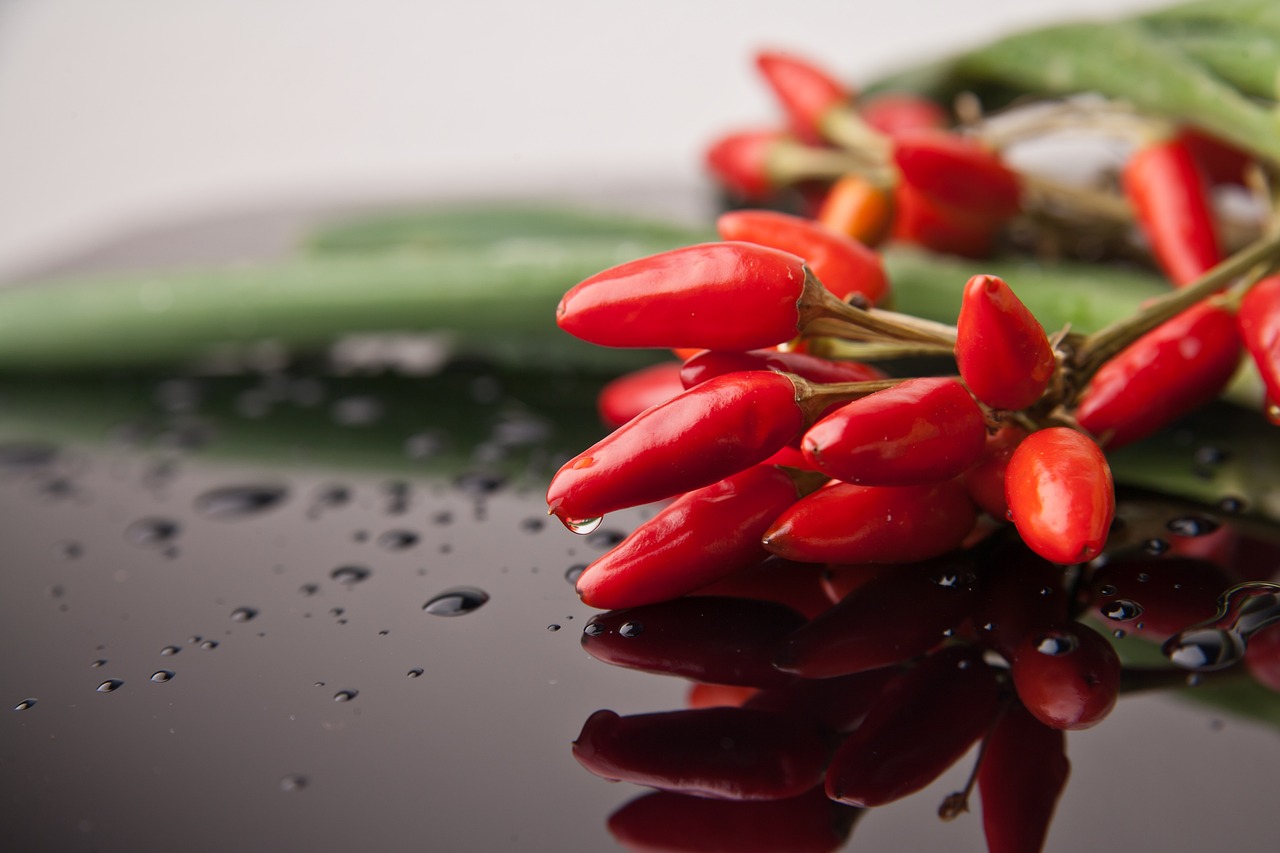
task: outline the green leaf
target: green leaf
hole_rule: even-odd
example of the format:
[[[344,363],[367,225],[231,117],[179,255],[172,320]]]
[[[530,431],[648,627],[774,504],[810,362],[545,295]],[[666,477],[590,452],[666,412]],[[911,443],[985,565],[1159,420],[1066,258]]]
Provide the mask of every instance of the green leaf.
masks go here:
[[[1165,39],[1216,75],[1242,92],[1275,101],[1280,95],[1280,37],[1268,35],[1250,27],[1231,24],[1206,24],[1179,20],[1149,22],[1152,32]]]
[[[1193,2],[1158,10],[1145,14],[1141,19],[1163,26],[1178,24],[1191,28],[1223,25],[1251,29],[1273,39],[1280,39],[1280,7],[1272,0],[1198,0]]]
[[[1051,95],[1063,95],[1090,92],[1128,101],[1141,110],[1197,125],[1242,147],[1280,163],[1280,119],[1275,112],[1254,103],[1171,44],[1153,35],[1148,28],[1137,22],[1067,24],[1011,36],[961,57],[956,66],[962,75],[1014,84],[1029,92]]]

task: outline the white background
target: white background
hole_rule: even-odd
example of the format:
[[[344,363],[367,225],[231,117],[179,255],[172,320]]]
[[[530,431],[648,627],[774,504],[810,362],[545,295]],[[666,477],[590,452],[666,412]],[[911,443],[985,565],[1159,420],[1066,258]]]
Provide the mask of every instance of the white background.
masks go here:
[[[186,216],[280,203],[553,191],[615,183],[691,183],[700,179],[701,149],[719,131],[774,122],[773,106],[751,64],[752,53],[762,45],[800,51],[849,82],[989,39],[1011,29],[1067,16],[1120,14],[1121,10],[1154,5],[1150,0],[842,0],[779,0],[604,2],[576,0],[533,2],[402,0],[0,0],[0,279],[20,276],[21,269],[111,237]]]

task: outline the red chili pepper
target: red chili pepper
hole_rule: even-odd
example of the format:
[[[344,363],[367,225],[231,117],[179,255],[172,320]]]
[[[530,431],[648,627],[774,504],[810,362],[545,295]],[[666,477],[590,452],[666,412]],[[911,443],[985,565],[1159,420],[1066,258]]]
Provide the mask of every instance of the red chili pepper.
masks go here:
[[[822,488],[799,501],[779,517],[764,535],[765,548],[781,557],[807,562],[832,563],[910,563],[934,557],[956,548],[973,527],[977,513],[961,483],[951,480],[925,485],[897,487],[879,487],[840,483]]]
[[[684,390],[681,380],[682,365],[678,362],[664,362],[637,370],[611,381],[602,388],[597,397],[597,409],[603,423],[611,428],[619,427],[652,406],[664,402]]]
[[[806,305],[826,292],[808,274],[800,257],[751,243],[727,242],[695,245],[628,262],[596,274],[568,290],[558,306],[557,321],[562,330],[598,345],[621,347],[691,347],[732,350],[767,347],[788,341],[799,333],[808,318]]]
[[[1260,281],[1251,288],[1241,301],[1237,317],[1239,334],[1263,380],[1267,399],[1266,409],[1269,419],[1274,423],[1280,424],[1280,275],[1274,275]]]
[[[1217,598],[1236,582],[1219,566],[1205,560],[1165,555],[1160,557],[1130,557],[1112,560],[1095,573],[1090,584],[1095,612],[1108,624],[1129,634],[1163,642],[1186,627],[1211,618],[1217,612]]]
[[[824,195],[815,218],[823,226],[837,233],[850,237],[867,246],[877,246],[886,239],[891,229],[893,218],[893,195],[891,191],[877,185],[857,174],[848,174],[836,180]]]
[[[825,115],[834,108],[848,106],[852,94],[838,81],[806,60],[779,52],[763,51],[756,56],[756,66],[774,93],[788,116],[793,133],[804,142],[814,144],[821,142],[823,137],[821,126]]]
[[[728,685],[700,682],[691,684],[686,694],[685,707],[691,709],[718,707],[739,707],[750,698],[759,692],[758,688],[736,685]]]
[[[792,683],[794,677],[775,668],[772,661],[783,641],[807,620],[800,614],[778,603],[723,597],[690,597],[616,610],[593,616],[583,633],[581,643],[588,655],[610,664],[648,672],[673,675],[706,682],[761,687],[777,687]]]
[[[880,668],[912,659],[941,644],[968,615],[975,602],[973,567],[965,559],[953,557],[885,570],[823,614],[797,630],[778,647],[776,662],[780,669],[808,678],[822,679]]]
[[[1021,184],[1017,174],[1003,164],[1000,158],[977,140],[942,131],[921,130],[899,135],[894,141],[894,160],[904,181],[941,206],[964,213],[966,218],[998,223],[1017,214],[1020,209]]]
[[[630,851],[704,851],[733,851],[737,853],[833,853],[843,847],[856,821],[865,811],[829,801],[820,787],[797,797],[767,802],[742,802],[712,799],[658,791],[633,799],[614,812],[608,819],[608,828],[614,839]]]
[[[988,853],[1028,853],[1042,850],[1057,803],[1069,776],[1070,764],[1065,752],[1065,737],[1062,731],[1042,724],[1023,707],[1015,702],[1002,714],[989,737],[977,774]]]
[[[549,511],[573,528],[613,510],[648,503],[715,483],[766,459],[796,436],[804,425],[804,416],[796,401],[796,387],[786,375],[761,371],[723,375],[686,391],[676,397],[645,412],[565,464],[552,479],[547,494]]]
[[[1003,425],[995,434],[987,436],[985,448],[977,463],[962,475],[962,480],[972,499],[991,517],[1002,521],[1007,518],[1008,507],[1005,495],[1005,479],[1008,462],[1018,444],[1026,437],[1027,433],[1022,427],[1012,423]]]
[[[893,195],[895,213],[892,228],[892,235],[895,240],[918,244],[933,251],[953,254],[971,258],[985,258],[991,254],[999,224],[977,217],[966,217],[964,213],[947,208],[939,204],[919,189],[903,181],[894,186]]]
[[[1187,127],[1179,130],[1177,139],[1189,152],[1194,160],[1211,184],[1217,185],[1222,184],[1245,185],[1247,170],[1254,160],[1251,154],[1217,137],[1196,129]]]
[[[1051,627],[1024,640],[1011,661],[1011,673],[1018,696],[1028,711],[1044,724],[1058,729],[1075,730],[1091,727],[1105,717],[1113,708],[1118,697],[1121,668],[1120,660],[1110,642],[1096,631],[1078,622],[1070,622]]]
[[[1055,370],[1055,356],[1042,326],[1002,279],[988,275],[975,275],[964,287],[958,321],[955,354],[961,376],[976,397],[995,409],[1020,410],[1035,403],[1047,388]]]
[[[818,471],[846,482],[880,486],[907,486],[950,479],[975,464],[985,448],[986,430],[983,414],[966,389],[950,377],[925,377],[905,380],[896,386],[850,402],[822,418],[804,434],[801,444],[806,460]]]
[[[859,293],[873,304],[887,297],[889,285],[879,255],[850,237],[846,237],[805,218],[768,210],[738,210],[723,214],[717,219],[717,229],[723,239],[753,243],[770,247],[801,257],[812,272],[833,295],[842,300]]]
[[[1006,498],[1011,518],[1024,542],[1034,551],[1051,562],[1069,564],[1091,560],[1099,554],[1105,544],[1115,510],[1114,490],[1110,468],[1102,451],[1087,435],[1066,427],[1055,427],[1034,432],[1020,443],[1010,459],[1006,472]]]
[[[949,117],[945,109],[934,101],[910,93],[888,92],[859,100],[859,114],[867,124],[892,138],[920,130],[943,130],[949,123]]]
[[[885,378],[885,374],[876,368],[859,362],[833,361],[804,353],[773,350],[733,351],[709,351],[702,351],[685,362],[680,372],[680,378],[685,388],[691,388],[715,376],[733,372],[764,370],[794,374],[810,381],[824,384],[871,381]]]
[[[1159,265],[1175,286],[1183,286],[1193,281],[1222,260],[1208,194],[1207,181],[1183,140],[1174,137],[1142,147],[1129,158],[1122,172],[1122,186],[1134,209],[1136,218]]]
[[[889,803],[922,789],[958,760],[984,732],[998,708],[997,682],[994,673],[975,650],[962,646],[953,646],[931,655],[888,685],[861,725],[838,748],[827,771],[826,790],[830,798],[851,804],[872,807]]]
[[[1081,396],[1075,415],[1078,423],[1111,450],[1150,435],[1177,418],[1216,398],[1228,384],[1240,360],[1240,340],[1234,316],[1225,307],[1201,302],[1144,335],[1100,368]]]
[[[631,607],[675,598],[768,558],[759,540],[772,521],[801,495],[794,478],[773,465],[759,465],[711,485],[686,493],[640,526],[621,543],[588,566],[575,584],[583,602],[593,607],[608,608]]]
[[[705,155],[707,169],[727,191],[744,200],[758,201],[769,198],[778,189],[777,180],[771,173],[769,162],[772,150],[785,137],[781,131],[770,129],[737,132],[721,137],[710,146]]]
[[[828,750],[817,728],[796,725],[793,719],[767,712],[736,708],[711,708],[625,716],[606,710],[596,711],[585,723],[573,747],[573,755],[589,772],[607,779],[627,781],[664,790],[732,800],[772,800],[798,796],[821,781]]]

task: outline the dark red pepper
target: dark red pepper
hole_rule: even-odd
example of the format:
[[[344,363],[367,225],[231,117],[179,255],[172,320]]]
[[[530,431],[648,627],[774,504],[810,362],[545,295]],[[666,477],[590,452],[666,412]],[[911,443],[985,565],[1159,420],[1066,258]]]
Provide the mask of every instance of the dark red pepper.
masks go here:
[[[1245,186],[1247,169],[1254,161],[1253,155],[1217,137],[1194,128],[1187,127],[1179,130],[1178,139],[1186,148],[1211,184],[1229,184]]]
[[[838,81],[806,60],[790,55],[773,51],[762,51],[756,57],[757,68],[775,94],[788,117],[792,131],[799,139],[811,144],[820,143],[823,137],[822,126],[824,116],[834,108],[847,106],[852,94]]]
[[[991,517],[1002,521],[1007,519],[1008,507],[1005,495],[1005,479],[1008,462],[1017,446],[1027,435],[1026,430],[1016,424],[1005,424],[997,432],[988,435],[984,450],[977,463],[963,474],[962,480],[971,497]]]
[[[1241,301],[1237,315],[1237,322],[1240,336],[1263,380],[1266,391],[1266,408],[1269,419],[1274,423],[1280,424],[1280,275],[1273,275],[1258,282],[1245,295]]]
[[[684,494],[640,526],[621,543],[586,567],[576,583],[578,594],[588,606],[611,609],[641,605],[676,598],[764,560],[769,556],[760,543],[761,537],[774,519],[797,500],[801,493],[794,478],[774,465],[759,465],[716,483]]]
[[[1121,669],[1120,661],[1110,642],[1098,632],[1079,622],[1066,622],[1029,636],[1018,647],[1011,663],[1011,673],[1018,696],[1028,711],[1044,724],[1058,729],[1075,730],[1091,727],[1105,717],[1113,708],[1118,697]]]
[[[1140,147],[1129,159],[1122,172],[1122,186],[1134,209],[1135,216],[1159,265],[1175,286],[1183,286],[1193,281],[1223,259],[1217,239],[1206,179],[1184,141],[1177,136]]]
[[[1042,326],[1002,279],[988,275],[975,275],[964,287],[958,321],[955,354],[961,376],[976,397],[994,409],[1020,410],[1034,404],[1048,387],[1056,366],[1054,354]]]
[[[1076,421],[1110,450],[1150,435],[1177,418],[1216,398],[1229,382],[1239,362],[1241,348],[1235,317],[1228,309],[1210,302],[1193,306],[1139,338],[1098,370],[1081,396],[1075,413]]]
[[[934,482],[952,478],[972,466],[985,449],[986,431],[984,416],[964,386],[950,377],[925,377],[905,380],[893,387],[850,402],[823,417],[806,432],[800,445],[812,468],[843,481],[865,485],[902,486]]]
[[[1165,555],[1160,557],[1124,557],[1111,560],[1094,574],[1090,586],[1095,611],[1105,624],[1129,634],[1162,642],[1188,626],[1212,618],[1217,611],[1217,598],[1236,582],[1227,572],[1212,562],[1193,558]]]
[[[809,219],[769,210],[739,210],[722,214],[717,221],[717,229],[723,239],[760,244],[801,257],[812,272],[832,294],[841,299],[848,299],[857,293],[873,304],[887,298],[889,286],[879,255],[854,239],[835,232]]]
[[[810,381],[820,383],[864,382],[885,379],[885,374],[873,366],[851,361],[833,361],[804,353],[774,350],[728,351],[706,350],[692,357],[683,365],[679,375],[685,388],[690,388],[715,376],[739,371],[766,370],[794,374]]]
[[[1000,716],[987,743],[977,775],[977,782],[981,798],[983,825],[989,853],[1032,853],[1042,850],[1057,803],[1069,777],[1070,765],[1065,752],[1065,737],[1062,731],[1043,724],[1019,704],[1014,703]]]
[[[778,188],[777,180],[771,173],[769,162],[771,153],[784,137],[783,132],[773,129],[736,132],[720,138],[709,147],[705,156],[707,169],[726,190],[743,200],[758,201],[770,198]]]
[[[827,746],[818,728],[796,725],[795,719],[764,711],[724,707],[622,716],[608,710],[597,711],[588,718],[573,746],[574,757],[589,771],[606,779],[626,781],[663,790],[731,800],[773,800],[799,796],[820,782],[827,757]]]
[[[1017,174],[1007,167],[998,156],[977,140],[938,130],[919,130],[902,133],[895,137],[893,158],[903,181],[943,207],[962,212],[966,218],[998,223],[1016,215],[1020,209],[1021,184]]]
[[[652,406],[664,402],[684,390],[681,380],[682,365],[678,362],[664,362],[634,371],[611,381],[603,387],[597,397],[597,409],[603,423],[611,428],[617,428]]]
[[[1000,223],[988,219],[968,216],[963,212],[942,205],[911,184],[900,182],[893,189],[894,215],[891,233],[894,239],[920,245],[933,251],[973,258],[985,258],[991,254]]]
[[[1013,542],[999,548],[981,578],[980,594],[973,612],[973,621],[982,642],[1010,661],[1028,636],[1068,619],[1071,601],[1064,583],[1063,568],[1040,557],[1020,542]]]
[[[922,789],[958,760],[984,732],[999,708],[996,675],[975,650],[955,645],[927,657],[910,670],[890,682],[861,725],[841,745],[833,757],[826,778],[826,792],[833,800],[870,807],[886,804]]]
[[[1115,495],[1110,468],[1102,451],[1087,435],[1066,427],[1054,427],[1034,432],[1021,442],[1010,458],[1006,471],[1006,498],[1009,514],[1024,542],[1034,551],[1052,563],[1070,564],[1091,560],[1102,551],[1115,513]]]
[[[718,376],[648,410],[568,462],[554,475],[547,492],[548,511],[575,528],[614,510],[652,502],[715,483],[766,459],[796,436],[805,424],[804,414],[796,401],[796,386],[786,375],[763,371]]]
[[[827,486],[800,500],[776,520],[764,536],[765,548],[786,559],[824,563],[910,563],[940,555],[958,546],[973,527],[977,512],[961,483],[949,480],[927,485],[895,487],[863,486],[843,483]]]

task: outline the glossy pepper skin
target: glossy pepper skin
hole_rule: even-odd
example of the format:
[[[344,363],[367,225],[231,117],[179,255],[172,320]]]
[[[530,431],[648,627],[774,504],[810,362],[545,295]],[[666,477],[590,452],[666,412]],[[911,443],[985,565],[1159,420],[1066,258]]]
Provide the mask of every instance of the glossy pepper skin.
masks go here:
[[[877,246],[886,239],[891,229],[893,217],[893,194],[891,190],[877,185],[857,174],[848,174],[836,180],[825,194],[817,212],[816,219],[821,225],[837,233],[850,237],[867,246]]]
[[[1065,737],[1062,731],[1043,724],[1019,704],[1014,703],[1003,713],[993,729],[977,774],[984,830],[989,853],[1031,853],[1042,850],[1056,806],[1070,773],[1070,764],[1065,751]]]
[[[1227,309],[1209,302],[1193,306],[1140,338],[1100,368],[1081,396],[1075,415],[1079,424],[1112,450],[1150,435],[1177,418],[1215,399],[1228,384],[1239,362],[1241,347],[1234,315]]]
[[[849,483],[882,486],[907,486],[950,479],[973,465],[985,451],[986,429],[982,412],[962,384],[949,377],[925,377],[905,380],[894,387],[855,400],[826,415],[807,431],[800,443],[806,460],[818,471]]]
[[[793,374],[816,383],[831,383],[873,381],[885,378],[885,374],[873,366],[851,361],[833,361],[794,351],[785,352],[776,350],[728,351],[707,350],[699,353],[686,361],[680,371],[680,379],[685,388],[691,388],[713,377],[727,373],[754,370],[768,370]]]
[[[808,61],[792,55],[775,51],[761,51],[756,57],[757,68],[787,114],[792,132],[806,143],[813,144],[822,141],[821,127],[824,115],[832,109],[848,104],[852,95],[841,83]]]
[[[1098,632],[1079,622],[1068,622],[1048,627],[1026,638],[1015,653],[1010,670],[1018,697],[1030,713],[1047,726],[1063,730],[1087,729],[1100,721],[1112,710],[1118,698],[1121,664],[1112,644]]]
[[[739,210],[722,214],[717,221],[718,232],[724,240],[754,243],[783,251],[803,258],[808,267],[830,292],[842,300],[858,294],[872,303],[880,302],[887,295],[889,286],[879,255],[852,238],[837,233],[806,218],[769,210]]]
[[[1017,175],[1003,163],[997,155],[975,140],[947,132],[927,129],[901,133],[895,137],[893,159],[905,183],[910,185],[939,205],[964,213],[966,218],[993,221],[1002,221],[1017,214],[1020,209],[1021,186]]]
[[[1273,422],[1280,423],[1280,275],[1273,275],[1262,280],[1252,287],[1241,301],[1237,317],[1238,330],[1241,338],[1262,377],[1266,391],[1268,415]]]
[[[861,725],[838,748],[827,771],[826,788],[829,798],[854,805],[873,807],[891,802],[924,788],[961,757],[982,734],[999,707],[996,676],[975,650],[955,645],[929,656],[888,685]]]
[[[1177,136],[1141,147],[1128,160],[1122,172],[1122,186],[1133,207],[1138,224],[1146,237],[1158,264],[1175,286],[1187,285],[1222,260],[1208,196],[1207,181],[1184,141]]]
[[[709,485],[763,461],[794,438],[803,427],[803,414],[795,402],[796,387],[785,375],[764,371],[719,376],[644,412],[567,463],[554,475],[547,493],[548,510],[568,525],[599,517],[612,510],[644,504]]]
[[[1067,427],[1053,427],[1032,433],[1017,446],[1006,469],[1006,498],[1011,518],[1024,542],[1039,555],[1054,563],[1070,564],[1092,560],[1104,547],[1115,510],[1114,488],[1109,466],[1102,451],[1088,436]]]
[[[793,719],[763,711],[724,707],[621,716],[610,710],[599,710],[588,718],[573,746],[574,757],[589,771],[604,778],[626,781],[663,790],[731,800],[773,800],[799,796],[820,782],[827,757],[827,745],[816,727],[797,726]]]
[[[1025,408],[1037,401],[1047,388],[1055,370],[1055,356],[1042,326],[1002,279],[988,275],[976,275],[969,280],[964,288],[958,321],[955,354],[961,377],[976,397],[994,409],[1018,410]]]
[[[783,140],[784,134],[780,130],[766,129],[741,131],[720,137],[707,149],[705,157],[706,168],[725,190],[741,199],[749,201],[760,201],[770,198],[778,188],[769,166],[770,154],[774,147]]]
[[[681,381],[681,363],[672,361],[648,366],[624,375],[607,383],[597,396],[597,410],[603,423],[610,428],[617,428],[645,410],[669,399],[685,389]]]
[[[960,482],[949,480],[925,485],[894,487],[879,487],[840,483],[829,485],[801,499],[779,517],[764,535],[765,547],[782,558],[808,562],[831,563],[909,563],[937,556],[958,546],[972,528],[977,516],[975,508]]]
[[[685,493],[631,533],[625,540],[589,565],[580,576],[575,587],[585,604],[610,609],[648,604],[675,598],[769,557],[759,540],[773,520],[800,497],[794,480],[775,465],[758,465],[714,484]]]
[[[1007,423],[994,434],[988,435],[983,453],[975,464],[962,475],[962,480],[971,497],[979,507],[994,519],[1005,520],[1009,511],[1005,495],[1005,480],[1008,462],[1017,446],[1027,435],[1026,430],[1016,424]]]
[[[783,343],[797,334],[800,317],[798,304],[807,278],[802,258],[752,243],[724,242],[690,246],[625,263],[592,276],[568,290],[557,308],[557,322],[562,330],[591,343],[616,347],[696,347],[706,349],[754,349]]]

